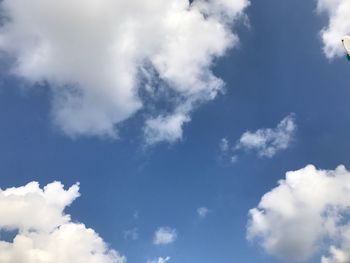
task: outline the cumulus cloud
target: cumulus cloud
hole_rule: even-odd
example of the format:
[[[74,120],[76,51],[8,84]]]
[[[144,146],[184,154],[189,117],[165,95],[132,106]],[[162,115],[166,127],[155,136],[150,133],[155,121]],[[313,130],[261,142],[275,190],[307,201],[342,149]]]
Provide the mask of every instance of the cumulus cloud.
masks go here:
[[[229,157],[231,163],[237,162],[239,153],[241,151],[250,151],[255,152],[258,156],[263,157],[271,158],[279,152],[288,148],[294,137],[297,127],[294,114],[290,114],[278,123],[277,128],[265,128],[259,129],[255,131],[247,131],[243,133],[238,141],[234,145],[230,145],[230,143],[226,137],[220,140],[219,146],[222,157]]]
[[[169,261],[170,259],[170,257],[166,257],[166,258],[159,257],[158,259],[148,260],[147,263],[165,263]]]
[[[86,263],[126,263],[125,258],[119,255],[117,251],[111,249],[93,229],[87,227],[83,224],[71,221],[70,215],[64,213],[64,209],[72,203],[79,195],[79,188],[78,184],[74,185],[67,190],[65,190],[62,184],[58,182],[51,183],[41,189],[38,183],[33,182],[21,187],[0,190],[0,209],[1,213],[0,222],[0,230],[7,231],[17,230],[18,232],[12,241],[0,240],[0,262],[5,263],[42,263],[46,262],[55,263],[65,263],[69,262]]]
[[[158,245],[164,245],[172,243],[176,241],[177,237],[177,233],[176,229],[173,229],[169,227],[161,227],[159,228],[158,228],[154,235],[153,244]]]
[[[349,17],[350,9],[350,2],[347,0],[318,0],[318,4],[317,9],[319,13],[325,13],[329,18],[329,23],[321,32],[322,39],[324,44],[324,52],[326,56],[330,59],[344,54],[344,50],[342,45],[341,40],[344,35],[350,34],[350,21]]]
[[[199,218],[203,219],[207,217],[208,213],[210,213],[210,210],[206,207],[201,207],[197,209],[197,213],[199,217]]]
[[[164,140],[172,142],[181,139],[183,125],[190,120],[190,113],[198,104],[214,99],[225,83],[211,71],[214,59],[225,55],[227,51],[237,45],[238,37],[232,30],[233,25],[243,14],[245,7],[249,4],[248,0],[196,0],[191,3],[187,0],[129,0],[66,0],[56,1],[34,0],[2,0],[0,4],[1,14],[3,18],[0,30],[0,50],[14,58],[12,73],[32,83],[47,84],[51,89],[53,96],[52,114],[54,123],[69,136],[106,136],[114,138],[118,136],[117,125],[130,118],[147,104],[152,104],[155,109],[150,113],[144,129],[147,143],[156,143]],[[159,100],[166,103],[167,107],[157,107]],[[158,90],[165,90],[169,91],[164,93]]]
[[[249,214],[250,218],[247,229],[247,236],[249,240],[257,240],[268,253],[283,259],[298,261],[305,261],[320,251],[324,253],[321,259],[321,263],[345,263],[350,262],[350,223],[349,219],[350,199],[350,172],[344,166],[340,166],[334,170],[318,170],[313,165],[309,165],[304,168],[296,171],[287,172],[285,179],[280,181],[277,187],[264,195],[257,207],[250,210]]]

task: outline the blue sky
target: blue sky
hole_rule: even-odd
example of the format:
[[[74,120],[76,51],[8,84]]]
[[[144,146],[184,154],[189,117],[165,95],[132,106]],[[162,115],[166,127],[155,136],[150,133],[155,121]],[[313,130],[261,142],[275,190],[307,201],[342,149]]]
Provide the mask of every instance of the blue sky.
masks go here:
[[[328,58],[323,51],[324,43],[320,31],[328,25],[328,13],[317,13],[317,1],[257,1],[253,0],[244,12],[249,20],[249,27],[242,20],[232,25],[240,40],[239,44],[219,58],[215,58],[214,74],[225,82],[224,92],[185,113],[190,115],[191,121],[183,122],[181,138],[145,146],[142,124],[144,117],[154,113],[154,109],[138,112],[119,125],[118,138],[107,138],[103,136],[68,135],[53,123],[52,101],[56,100],[50,82],[29,84],[25,76],[18,76],[8,73],[11,63],[3,54],[0,96],[0,118],[1,122],[0,145],[0,189],[22,186],[32,181],[38,181],[42,187],[54,181],[61,181],[67,188],[79,181],[81,196],[64,211],[72,216],[74,222],[83,222],[86,226],[94,229],[111,248],[126,256],[127,262],[136,263],[154,259],[170,257],[169,262],[179,263],[281,262],[282,252],[259,245],[259,241],[247,241],[246,236],[250,209],[258,206],[262,196],[276,187],[279,180],[284,179],[286,171],[296,171],[311,163],[319,169],[333,170],[340,164],[350,167],[349,159],[350,151],[350,121],[348,117],[350,92],[348,79],[350,66],[343,53],[340,57]],[[286,146],[271,157],[258,156],[257,150],[232,150],[244,132],[268,128],[273,129],[289,114],[293,114],[296,128]],[[177,236],[176,241],[161,245],[154,244],[154,234],[161,227],[176,229]],[[329,255],[328,246],[323,245],[304,262],[320,262],[320,255]],[[227,138],[230,149],[226,156],[220,149],[220,140]],[[204,218],[198,217],[197,210],[200,206],[210,209]],[[125,232],[134,229],[137,233],[136,241],[125,237]],[[235,154],[239,155],[237,161],[231,163],[229,158]],[[170,100],[162,98],[157,103],[167,105]],[[257,238],[268,240],[265,234],[259,233]]]

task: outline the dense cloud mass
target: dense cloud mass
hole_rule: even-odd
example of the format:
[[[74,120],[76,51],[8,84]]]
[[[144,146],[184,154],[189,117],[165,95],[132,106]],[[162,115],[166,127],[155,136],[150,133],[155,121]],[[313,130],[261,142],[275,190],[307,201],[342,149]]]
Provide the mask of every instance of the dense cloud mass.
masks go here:
[[[318,11],[321,13],[325,13],[329,18],[329,23],[327,27],[323,29],[321,33],[324,44],[324,52],[328,58],[333,58],[341,55],[345,53],[342,46],[341,40],[344,35],[350,34],[350,21],[349,17],[350,11],[350,2],[347,0],[318,0]]]
[[[265,250],[269,253],[283,259],[299,261],[306,260],[322,249],[329,247],[322,258],[321,263],[345,263],[350,262],[350,223],[349,219],[350,199],[350,173],[343,165],[334,170],[317,170],[314,166],[310,165],[298,171],[287,172],[285,180],[279,181],[279,185],[263,196],[257,208],[250,209],[250,219],[247,231],[247,236],[249,240],[257,239]]]
[[[196,0],[190,4],[188,0],[129,0],[63,0],[59,1],[35,0],[5,0],[0,3],[3,24],[0,30],[0,50],[10,55],[15,61],[12,69],[13,73],[33,83],[47,83],[51,88],[53,95],[52,113],[55,124],[68,135],[74,137],[82,135],[118,137],[117,128],[118,124],[131,117],[147,103],[151,103],[159,98],[167,100],[171,108],[158,108],[152,111],[145,123],[144,129],[147,143],[156,143],[164,140],[174,142],[182,137],[182,125],[190,120],[190,114],[195,105],[214,99],[223,86],[223,81],[214,75],[211,69],[214,59],[223,55],[238,43],[238,38],[232,31],[232,24],[243,16],[242,12],[248,4],[248,0]],[[159,86],[164,87],[169,92],[159,92]]]
[[[86,228],[84,224],[72,222],[70,216],[64,213],[64,209],[72,203],[79,195],[79,185],[74,185],[67,190],[58,182],[51,183],[41,189],[35,181],[22,187],[0,190],[0,209],[1,213],[0,222],[0,230],[5,231],[11,231],[16,230],[18,232],[12,241],[0,239],[0,262],[5,263],[98,263],[126,263],[125,258],[119,255],[116,251],[109,249],[107,245],[98,235],[93,229]]]

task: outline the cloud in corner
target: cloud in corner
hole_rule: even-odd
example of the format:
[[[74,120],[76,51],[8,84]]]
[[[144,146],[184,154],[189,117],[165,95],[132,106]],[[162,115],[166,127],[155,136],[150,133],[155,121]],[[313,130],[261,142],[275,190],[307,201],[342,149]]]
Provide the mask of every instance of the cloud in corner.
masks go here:
[[[327,26],[321,30],[321,35],[324,46],[323,50],[327,58],[331,59],[343,55],[344,51],[341,41],[344,35],[350,34],[350,21],[349,17],[350,11],[350,2],[347,0],[318,0],[317,11],[321,14],[325,14],[329,17],[329,22]]]
[[[132,0],[128,1],[118,0],[66,0],[50,2],[41,0],[2,0],[0,4],[1,15],[6,18],[0,28],[0,50],[13,58],[11,73],[33,84],[48,84],[53,95],[52,108],[53,123],[69,137],[94,136],[118,138],[118,126],[151,103],[153,110],[149,113],[144,125],[144,134],[147,144],[154,144],[164,141],[173,142],[182,138],[183,125],[190,120],[190,114],[198,105],[215,98],[225,83],[213,73],[212,68],[215,59],[223,56],[238,43],[238,37],[232,30],[233,26],[244,14],[244,10],[249,4],[248,0],[196,0],[191,2],[187,0]],[[167,108],[156,106],[158,100],[166,101]],[[166,95],[158,90],[166,90]]]
[[[70,215],[64,213],[64,209],[72,203],[79,195],[79,184],[71,186],[67,191],[60,182],[51,183],[41,189],[37,182],[31,182],[24,186],[15,188],[9,188],[4,190],[0,190],[0,208],[2,216],[0,218],[0,230],[7,231],[17,230],[18,232],[12,241],[0,240],[0,262],[5,263],[22,262],[20,263],[43,262],[50,262],[55,263],[66,262],[87,263],[91,262],[98,263],[126,263],[125,257],[121,256],[117,251],[110,249],[100,236],[91,228],[87,228],[84,224],[72,221]]]
[[[247,231],[247,238],[252,241],[256,240],[267,253],[282,259],[292,261],[305,261],[320,252],[324,254],[321,259],[321,263],[343,263],[350,262],[350,223],[349,219],[350,197],[350,173],[344,166],[340,166],[334,170],[323,170],[317,169],[311,164],[301,170],[287,172],[285,179],[279,181],[278,186],[265,194],[256,208],[250,209]]]

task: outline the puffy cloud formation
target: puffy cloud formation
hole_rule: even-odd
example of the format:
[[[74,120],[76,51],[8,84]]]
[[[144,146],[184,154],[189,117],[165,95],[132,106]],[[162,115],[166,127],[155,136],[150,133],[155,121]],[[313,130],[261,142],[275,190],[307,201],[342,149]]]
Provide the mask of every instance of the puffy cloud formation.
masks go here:
[[[177,239],[177,233],[176,229],[174,229],[167,227],[162,227],[158,228],[154,235],[153,244],[158,245],[164,245],[172,243]]]
[[[0,222],[0,229],[6,231],[17,230],[18,232],[12,242],[0,240],[0,262],[5,263],[77,263],[126,263],[125,258],[119,255],[116,251],[109,249],[107,245],[98,235],[93,229],[86,228],[84,224],[72,222],[70,216],[64,213],[64,209],[72,203],[79,195],[79,185],[74,185],[67,190],[64,189],[62,184],[58,182],[51,183],[41,189],[35,181],[22,187],[0,190],[0,209],[1,213]]]
[[[199,217],[199,218],[203,219],[207,217],[207,216],[210,212],[210,210],[206,207],[201,207],[197,209],[197,213]]]
[[[3,18],[0,30],[0,50],[10,55],[15,61],[12,69],[13,73],[33,83],[48,83],[53,93],[52,112],[54,123],[68,135],[74,137],[82,135],[117,137],[117,126],[132,116],[146,104],[153,105],[144,129],[147,143],[156,143],[164,140],[173,142],[181,138],[183,125],[190,120],[190,114],[196,105],[214,99],[223,86],[223,81],[214,75],[211,69],[214,59],[222,56],[238,43],[238,38],[232,31],[232,24],[243,16],[243,12],[249,0],[196,0],[191,3],[187,0],[87,0],[62,0],[58,1],[36,0],[4,0],[0,2],[1,14]],[[166,109],[155,105],[165,105],[157,102],[166,100]]]
[[[265,250],[269,253],[283,259],[298,261],[306,260],[322,249],[329,247],[322,258],[321,263],[345,263],[350,262],[350,223],[349,219],[350,199],[350,172],[346,170],[344,166],[340,166],[334,170],[318,170],[311,164],[300,170],[287,172],[285,180],[280,180],[278,186],[263,196],[257,208],[251,209],[247,232],[247,236],[249,240],[257,239]]]
[[[169,261],[170,259],[170,257],[162,258],[161,256],[160,258],[152,260],[147,261],[147,263],[165,263]]]
[[[248,131],[243,134],[239,140],[236,145],[236,149],[240,149],[249,150],[255,151],[259,156],[263,157],[267,157],[271,158],[278,152],[282,150],[287,149],[292,139],[297,127],[295,121],[294,115],[291,114],[286,117],[278,124],[276,128],[270,129],[272,128],[258,129],[257,131],[253,132]]]
[[[347,0],[318,0],[318,5],[317,10],[321,13],[325,13],[329,18],[329,22],[328,26],[324,28],[321,32],[322,38],[324,45],[324,52],[328,58],[333,58],[344,54],[344,50],[342,46],[341,40],[344,35],[350,34],[350,21],[349,17],[350,11],[350,2]]]

